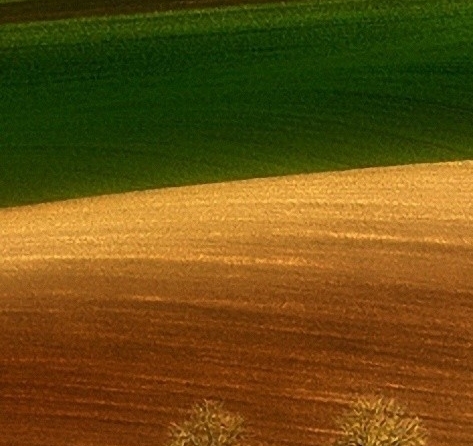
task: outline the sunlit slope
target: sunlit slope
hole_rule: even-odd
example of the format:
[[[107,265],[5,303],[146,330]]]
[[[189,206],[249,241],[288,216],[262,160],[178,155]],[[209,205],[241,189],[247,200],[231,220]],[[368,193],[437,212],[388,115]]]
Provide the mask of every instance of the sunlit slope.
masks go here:
[[[429,430],[429,446],[471,446],[473,427],[472,335],[473,331],[473,161],[307,174],[120,194],[0,210],[0,367],[2,445],[29,446],[152,446],[167,444],[167,428],[194,402],[205,398],[223,401],[250,420],[251,445],[313,446],[333,444],[337,418],[353,396],[380,393],[407,402]]]
[[[473,1],[422,0],[406,2],[346,0],[283,5],[270,5],[17,25],[0,26],[0,206],[4,206],[120,191],[347,168],[473,158]]]

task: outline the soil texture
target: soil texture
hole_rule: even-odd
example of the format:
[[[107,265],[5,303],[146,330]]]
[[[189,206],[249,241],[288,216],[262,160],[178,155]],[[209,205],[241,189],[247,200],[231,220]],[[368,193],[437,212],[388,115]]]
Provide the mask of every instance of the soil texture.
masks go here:
[[[192,405],[205,399],[223,400],[226,407],[246,417],[250,445],[308,446],[330,444],[337,435],[336,418],[356,396],[378,392],[396,398],[421,419],[430,433],[429,446],[471,446],[473,430],[473,162],[455,162],[270,178],[121,194],[0,210],[0,445],[48,446],[165,445],[169,423],[183,421]]]

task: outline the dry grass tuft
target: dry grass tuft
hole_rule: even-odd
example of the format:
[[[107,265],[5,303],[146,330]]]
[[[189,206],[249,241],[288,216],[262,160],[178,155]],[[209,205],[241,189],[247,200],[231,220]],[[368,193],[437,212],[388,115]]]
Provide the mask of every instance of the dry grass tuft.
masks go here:
[[[171,440],[168,446],[233,446],[238,444],[242,440],[244,419],[240,416],[224,410],[221,403],[206,400],[202,403],[194,406],[189,419],[181,424],[172,424],[170,431]]]
[[[340,437],[335,441],[334,446],[424,446],[426,442],[426,432],[417,417],[411,417],[406,413],[404,408],[392,399],[387,399],[383,397],[364,397],[355,402],[350,410],[339,420],[342,432]]]

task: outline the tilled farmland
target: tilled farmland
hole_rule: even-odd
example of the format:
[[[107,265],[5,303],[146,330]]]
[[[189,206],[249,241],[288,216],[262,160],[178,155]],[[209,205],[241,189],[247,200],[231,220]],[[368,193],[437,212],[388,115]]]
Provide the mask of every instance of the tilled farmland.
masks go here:
[[[11,2],[0,3],[0,23],[18,23],[48,20],[56,20],[79,17],[100,16],[105,16],[121,14],[131,14],[160,11],[193,9],[197,8],[271,2],[271,0],[161,0],[141,0],[137,1],[121,0],[82,0],[78,2],[65,2],[61,0],[19,0]]]
[[[356,396],[379,392],[403,402],[429,428],[429,445],[469,446],[473,437],[473,234],[473,163],[457,162],[282,177],[129,193],[0,210],[1,265],[0,276],[0,445],[165,445],[169,423],[181,421],[193,404],[205,398],[223,400],[227,408],[245,416],[253,445],[285,444],[291,446],[330,444],[337,434],[334,420]]]

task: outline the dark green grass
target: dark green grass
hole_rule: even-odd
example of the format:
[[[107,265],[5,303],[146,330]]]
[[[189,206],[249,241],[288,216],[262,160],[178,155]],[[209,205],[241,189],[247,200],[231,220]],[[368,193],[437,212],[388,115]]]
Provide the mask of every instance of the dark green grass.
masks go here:
[[[252,7],[20,25],[0,26],[0,207],[113,192],[316,171],[473,158],[473,1],[422,0],[405,2],[374,0],[320,1],[297,5]]]

